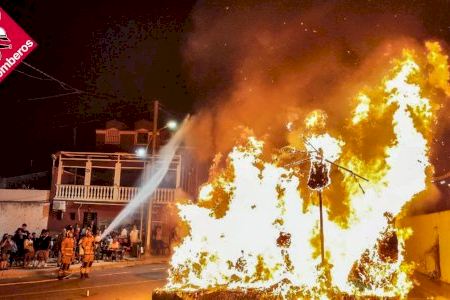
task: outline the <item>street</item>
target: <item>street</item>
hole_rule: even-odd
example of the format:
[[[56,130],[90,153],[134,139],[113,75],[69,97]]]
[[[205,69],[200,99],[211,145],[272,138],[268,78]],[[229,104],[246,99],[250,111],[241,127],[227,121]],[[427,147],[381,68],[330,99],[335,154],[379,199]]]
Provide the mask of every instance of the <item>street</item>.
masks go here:
[[[150,265],[144,265],[114,269],[98,270],[93,271],[91,278],[83,280],[79,279],[78,269],[74,269],[75,274],[71,278],[61,281],[57,280],[55,276],[40,276],[31,278],[0,280],[0,299],[79,299],[88,297],[94,299],[150,299],[152,290],[158,287],[162,287],[165,282],[167,265],[159,264],[152,264]]]
[[[84,280],[79,279],[78,269],[74,269],[74,274],[71,278],[61,281],[57,280],[54,276],[47,275],[43,275],[18,279],[8,279],[0,280],[0,299],[80,299],[88,297],[94,299],[150,299],[153,289],[164,286],[167,273],[167,264],[151,264],[112,269],[96,270],[92,272],[91,278]],[[415,278],[416,285],[409,295],[407,299],[450,299],[450,285],[433,281],[422,275],[416,274]]]

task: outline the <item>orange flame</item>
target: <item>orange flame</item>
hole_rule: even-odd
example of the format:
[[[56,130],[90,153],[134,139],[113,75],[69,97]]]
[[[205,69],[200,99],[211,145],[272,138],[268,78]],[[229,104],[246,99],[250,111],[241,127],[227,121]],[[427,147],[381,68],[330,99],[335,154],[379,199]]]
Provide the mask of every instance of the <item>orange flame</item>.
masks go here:
[[[410,276],[413,267],[404,261],[404,240],[413,233],[408,229],[395,228],[395,218],[415,195],[426,189],[429,147],[431,137],[434,106],[425,95],[425,87],[447,91],[449,75],[446,57],[437,43],[426,43],[427,54],[421,55],[406,49],[402,57],[396,60],[380,85],[355,95],[358,102],[346,127],[340,129],[340,136],[314,132],[311,127],[325,129],[326,112],[314,111],[305,120],[306,127],[311,129],[305,136],[304,150],[310,152],[320,148],[329,164],[331,183],[324,191],[324,221],[326,264],[321,264],[319,255],[320,243],[318,236],[318,207],[315,195],[305,188],[305,173],[309,171],[308,162],[288,166],[280,164],[280,154],[274,154],[272,161],[263,156],[264,144],[251,135],[245,144],[236,147],[229,153],[227,166],[201,188],[198,205],[188,204],[179,205],[180,215],[190,228],[190,233],[176,249],[172,259],[167,289],[195,290],[208,289],[255,289],[286,298],[332,298],[342,294],[365,296],[406,296],[412,287]],[[333,161],[367,178],[370,182],[362,182],[351,173],[332,165]]]

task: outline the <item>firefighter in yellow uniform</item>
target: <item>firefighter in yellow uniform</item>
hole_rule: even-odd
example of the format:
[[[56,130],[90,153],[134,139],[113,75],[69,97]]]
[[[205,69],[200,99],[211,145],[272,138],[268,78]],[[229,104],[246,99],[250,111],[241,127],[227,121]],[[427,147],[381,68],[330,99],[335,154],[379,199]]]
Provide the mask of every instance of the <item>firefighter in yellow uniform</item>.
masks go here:
[[[79,243],[80,247],[82,250],[82,263],[80,271],[80,278],[89,278],[89,273],[90,273],[94,258],[95,248],[94,242],[95,244],[94,238],[91,231],[88,228],[86,231],[86,235],[81,239]]]
[[[61,266],[58,272],[58,279],[62,279],[67,276],[70,275],[69,269],[72,262],[75,254],[74,249],[75,241],[74,243],[73,233],[72,231],[68,231],[65,238],[64,239],[61,244]]]

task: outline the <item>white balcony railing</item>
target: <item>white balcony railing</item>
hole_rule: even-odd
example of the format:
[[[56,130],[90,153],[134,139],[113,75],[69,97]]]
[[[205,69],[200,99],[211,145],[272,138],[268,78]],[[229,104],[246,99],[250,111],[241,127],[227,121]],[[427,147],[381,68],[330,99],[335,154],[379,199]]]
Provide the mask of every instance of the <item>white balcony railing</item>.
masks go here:
[[[56,186],[56,194],[54,198],[56,200],[84,201],[103,202],[128,202],[139,192],[139,188],[135,187],[104,186],[84,185],[71,185],[61,184]],[[174,201],[176,189],[157,189],[153,195],[153,199],[154,203],[166,203]]]

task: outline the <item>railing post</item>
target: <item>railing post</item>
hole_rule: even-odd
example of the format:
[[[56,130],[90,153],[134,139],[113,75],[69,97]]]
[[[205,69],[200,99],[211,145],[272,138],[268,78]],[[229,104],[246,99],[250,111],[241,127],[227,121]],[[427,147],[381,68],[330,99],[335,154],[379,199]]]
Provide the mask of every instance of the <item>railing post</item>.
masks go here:
[[[89,193],[88,190],[89,187],[88,186],[84,186],[83,184],[83,198],[87,200],[88,200]]]
[[[113,187],[113,191],[112,195],[113,201],[117,201],[119,198],[119,187],[118,185],[114,185]]]

